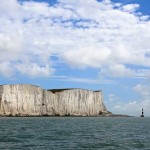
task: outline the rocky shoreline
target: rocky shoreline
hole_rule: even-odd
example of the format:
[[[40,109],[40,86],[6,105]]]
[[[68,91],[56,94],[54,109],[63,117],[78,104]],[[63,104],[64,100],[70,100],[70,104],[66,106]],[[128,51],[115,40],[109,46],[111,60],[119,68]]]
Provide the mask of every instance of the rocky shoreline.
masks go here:
[[[0,115],[0,117],[116,117],[114,118],[119,117],[135,117],[133,116],[126,115],[120,114],[113,114],[110,112],[106,113],[108,114],[95,115],[91,116],[93,115],[89,116],[81,115],[61,115],[63,116],[59,115],[27,115],[29,114],[25,115],[17,115],[19,114],[15,115],[7,115],[3,114],[5,115]]]

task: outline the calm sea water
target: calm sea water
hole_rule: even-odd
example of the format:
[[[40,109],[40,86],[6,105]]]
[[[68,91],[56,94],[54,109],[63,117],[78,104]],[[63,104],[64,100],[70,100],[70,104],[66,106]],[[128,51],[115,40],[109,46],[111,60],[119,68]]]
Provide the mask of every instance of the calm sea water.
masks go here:
[[[0,150],[72,150],[70,149],[79,150],[94,150],[98,149],[103,150],[150,150],[150,118],[116,118],[84,117],[37,117],[27,118],[29,117],[21,118],[8,118],[2,117],[0,120]]]

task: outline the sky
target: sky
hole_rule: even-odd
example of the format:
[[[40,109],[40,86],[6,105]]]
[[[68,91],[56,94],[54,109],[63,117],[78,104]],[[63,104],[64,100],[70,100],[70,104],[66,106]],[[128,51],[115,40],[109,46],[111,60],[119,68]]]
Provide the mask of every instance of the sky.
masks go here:
[[[140,116],[143,107],[145,116],[150,116],[150,8],[150,0],[64,0],[1,0],[0,9],[0,84],[32,84],[40,86],[45,89],[66,88],[80,88],[92,90],[102,90],[104,103],[109,111],[116,114],[124,114],[136,116]]]

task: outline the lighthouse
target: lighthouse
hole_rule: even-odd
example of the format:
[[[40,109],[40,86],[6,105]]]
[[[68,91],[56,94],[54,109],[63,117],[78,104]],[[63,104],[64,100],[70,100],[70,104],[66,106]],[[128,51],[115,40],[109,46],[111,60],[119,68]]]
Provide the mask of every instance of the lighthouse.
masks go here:
[[[144,114],[143,109],[142,107],[142,112],[141,117],[144,117]]]

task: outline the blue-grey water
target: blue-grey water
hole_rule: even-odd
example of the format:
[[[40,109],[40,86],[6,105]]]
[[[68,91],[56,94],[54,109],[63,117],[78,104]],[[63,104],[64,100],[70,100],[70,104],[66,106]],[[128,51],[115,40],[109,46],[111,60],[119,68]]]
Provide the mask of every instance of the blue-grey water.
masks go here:
[[[32,118],[26,117],[22,117],[18,118],[12,117],[0,117],[0,150],[73,150],[71,149],[78,150],[97,150],[95,149],[104,150],[150,150],[150,118],[133,118],[135,117],[124,118],[118,117],[120,118],[107,117],[109,118],[93,117],[30,117]]]

